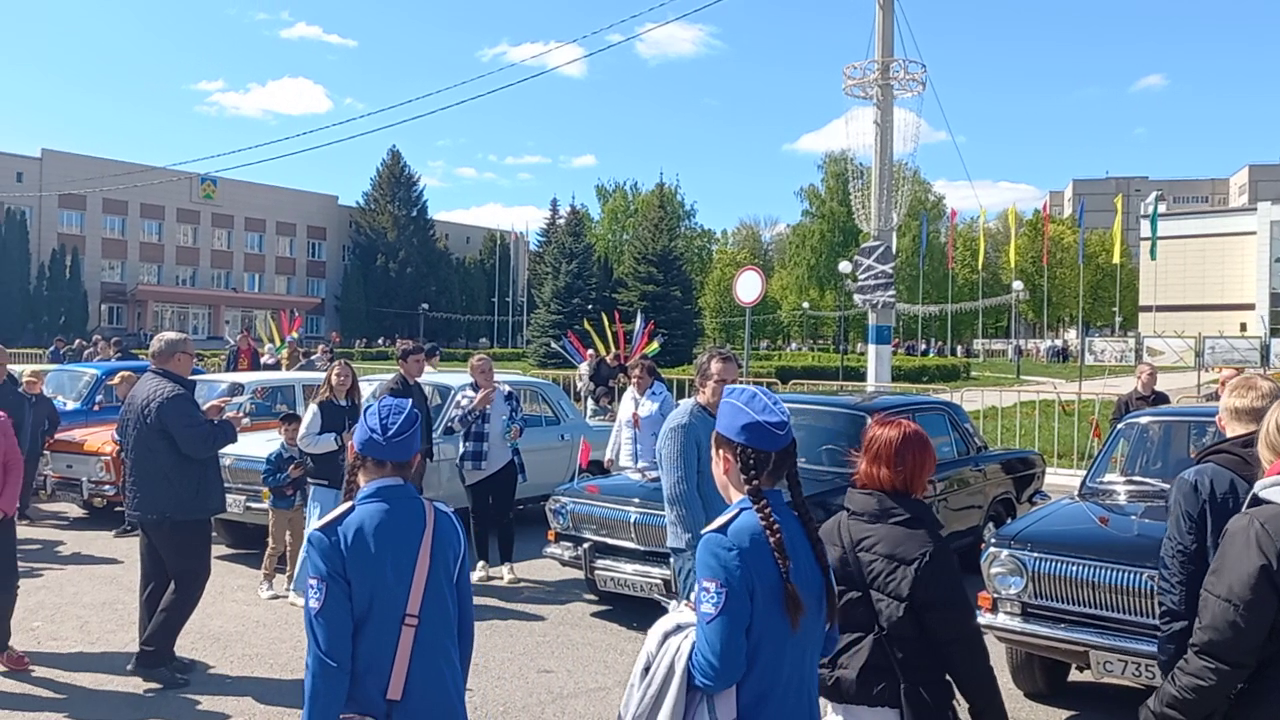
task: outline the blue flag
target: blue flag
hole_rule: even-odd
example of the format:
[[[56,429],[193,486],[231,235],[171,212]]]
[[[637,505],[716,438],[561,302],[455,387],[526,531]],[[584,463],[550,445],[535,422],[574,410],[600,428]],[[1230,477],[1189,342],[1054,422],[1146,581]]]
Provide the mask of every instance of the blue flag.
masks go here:
[[[1078,205],[1077,216],[1077,225],[1079,230],[1078,249],[1078,264],[1084,265],[1085,249],[1085,199],[1081,198]]]
[[[926,211],[921,211],[921,218],[920,256],[919,261],[921,272],[923,272],[927,247],[928,225],[928,216]]]

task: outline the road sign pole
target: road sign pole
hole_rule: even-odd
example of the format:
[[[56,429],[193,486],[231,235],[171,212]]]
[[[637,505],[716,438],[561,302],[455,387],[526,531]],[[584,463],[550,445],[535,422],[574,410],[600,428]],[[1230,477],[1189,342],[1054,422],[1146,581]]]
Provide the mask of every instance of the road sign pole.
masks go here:
[[[745,379],[749,371],[749,364],[751,337],[751,308],[762,300],[766,292],[767,282],[763,271],[754,266],[746,266],[739,269],[732,282],[732,293],[735,301],[745,309],[744,347],[742,375]]]
[[[751,308],[747,306],[745,318],[744,343],[743,370],[743,375],[744,379],[749,376],[749,364],[751,341]]]

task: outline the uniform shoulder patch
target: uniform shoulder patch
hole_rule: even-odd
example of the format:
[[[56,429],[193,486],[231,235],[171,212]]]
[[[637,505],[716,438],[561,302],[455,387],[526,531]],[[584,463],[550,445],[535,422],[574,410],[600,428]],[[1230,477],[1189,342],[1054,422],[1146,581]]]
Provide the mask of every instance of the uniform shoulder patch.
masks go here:
[[[727,590],[725,586],[720,580],[713,578],[700,578],[696,590],[695,606],[698,616],[705,622],[711,622],[719,613],[723,607],[726,599]]]
[[[342,516],[354,507],[354,502],[348,501],[339,505],[333,510],[317,521],[316,526],[320,526],[325,525]]]
[[[725,526],[735,518],[742,512],[742,508],[735,507],[731,507],[706,526],[702,531],[704,534]]]
[[[326,584],[324,580],[316,576],[309,576],[307,581],[306,596],[307,609],[313,614],[321,609],[325,598],[326,590]]]

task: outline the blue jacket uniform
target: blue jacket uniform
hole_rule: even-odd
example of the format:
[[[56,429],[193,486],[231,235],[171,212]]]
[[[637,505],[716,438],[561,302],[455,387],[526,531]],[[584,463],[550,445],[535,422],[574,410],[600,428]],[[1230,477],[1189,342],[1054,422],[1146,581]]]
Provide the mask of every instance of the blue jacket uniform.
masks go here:
[[[474,641],[474,616],[464,527],[446,505],[437,502],[430,570],[402,699],[392,707],[385,698],[425,523],[424,507],[418,492],[399,478],[384,478],[367,484],[357,492],[354,502],[341,505],[307,534],[308,573],[305,618],[308,639],[303,720],[336,720],[342,712],[366,715],[379,720],[467,720],[465,693]]]
[[[696,551],[697,583],[694,602],[698,618],[695,646],[689,661],[689,680],[694,687],[713,695],[736,685],[739,720],[768,719],[819,720],[818,662],[833,651],[839,634],[836,627],[828,627],[825,591],[822,572],[800,521],[788,505],[781,490],[773,489],[765,491],[783,534],[791,565],[791,577],[805,606],[798,628],[793,630],[786,612],[782,577],[758,518],[746,497],[734,503],[705,529]]]

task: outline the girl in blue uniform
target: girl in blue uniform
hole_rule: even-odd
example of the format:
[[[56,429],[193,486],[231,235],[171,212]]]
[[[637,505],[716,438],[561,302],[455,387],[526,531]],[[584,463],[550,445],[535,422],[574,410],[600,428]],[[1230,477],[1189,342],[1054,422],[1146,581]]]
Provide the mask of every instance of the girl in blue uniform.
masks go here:
[[[834,649],[836,638],[834,585],[816,526],[804,500],[797,469],[797,453],[788,410],[774,394],[753,385],[733,385],[726,388],[718,409],[712,443],[712,470],[718,489],[730,507],[704,530],[696,552],[697,582],[692,600],[698,619],[695,644],[688,666],[690,685],[711,696],[735,687],[738,720],[819,720],[818,661]],[[778,486],[786,481],[794,510]]]
[[[462,525],[447,505],[423,499],[406,480],[420,459],[422,418],[409,399],[384,397],[364,407],[350,442],[347,482],[354,495],[318,523],[305,539],[310,558],[306,583],[306,628],[308,639],[303,720],[336,720],[349,717],[376,720],[467,720],[465,692],[474,641],[473,602],[467,564],[467,541]]]

